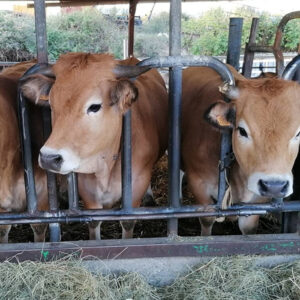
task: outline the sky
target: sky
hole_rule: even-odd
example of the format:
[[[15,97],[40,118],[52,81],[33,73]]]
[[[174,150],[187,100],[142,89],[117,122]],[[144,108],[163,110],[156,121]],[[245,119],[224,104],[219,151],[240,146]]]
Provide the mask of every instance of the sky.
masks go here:
[[[182,4],[182,12],[194,16],[198,16],[209,9],[213,8],[220,7],[229,12],[240,6],[246,5],[255,8],[260,11],[267,11],[272,14],[281,15],[281,16],[291,11],[300,10],[300,0],[245,0],[243,1],[230,1],[232,2],[225,1],[215,2],[217,1],[207,2],[192,2],[188,3],[184,2]],[[146,3],[148,4],[138,4],[137,8],[136,15],[144,16],[149,14],[154,4]],[[19,1],[0,1],[0,10],[11,10],[14,4],[22,4],[25,2]],[[163,11],[169,12],[169,3],[156,3],[154,7],[153,14],[157,14]],[[59,13],[59,8],[48,8],[47,14],[55,14]],[[110,5],[106,5],[101,7],[103,12],[107,12],[114,6]],[[123,10],[127,10],[129,5],[118,5],[117,7]]]

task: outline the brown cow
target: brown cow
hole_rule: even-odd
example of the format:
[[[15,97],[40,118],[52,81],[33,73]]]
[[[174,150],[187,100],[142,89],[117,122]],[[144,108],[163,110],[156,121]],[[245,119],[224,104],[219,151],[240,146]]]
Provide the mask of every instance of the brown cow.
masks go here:
[[[189,186],[195,196],[197,203],[204,205],[213,204],[217,198],[218,166],[220,147],[220,130],[216,130],[212,125],[222,130],[232,128],[232,144],[236,160],[229,170],[228,178],[231,189],[232,202],[261,203],[269,201],[271,197],[288,197],[293,191],[293,183],[292,168],[298,152],[300,135],[300,88],[299,84],[275,78],[247,79],[233,70],[237,87],[229,92],[233,102],[228,104],[223,101],[223,96],[219,91],[219,87],[223,85],[221,78],[216,72],[209,68],[201,67],[184,69],[183,74],[182,149],[183,168],[186,173]],[[259,217],[255,216],[239,217],[239,227],[243,234],[255,233],[258,225]],[[201,218],[202,235],[210,235],[215,218]]]
[[[122,62],[118,62],[109,54],[69,53],[61,56],[54,66],[53,71],[56,78],[51,89],[51,79],[41,75],[35,75],[28,78],[23,85],[23,92],[34,101],[39,102],[41,94],[50,89],[49,100],[52,111],[52,118],[53,126],[52,133],[40,152],[40,165],[44,168],[59,173],[64,174],[74,171],[79,173],[79,192],[87,209],[111,208],[121,199],[121,147],[122,115],[132,106],[132,159],[133,207],[139,207],[149,184],[153,165],[165,151],[167,144],[167,92],[162,78],[156,70],[152,70],[138,77],[134,83],[127,79],[125,74],[121,75],[117,73],[128,66],[119,67],[119,64],[137,64],[137,60],[133,58]],[[134,222],[121,222],[123,229],[123,237],[132,237]],[[89,225],[91,239],[100,239],[100,225],[96,222]]]
[[[2,71],[0,75],[0,144],[0,212],[23,212],[26,208],[26,200],[24,182],[24,174],[23,165],[21,159],[21,146],[20,142],[17,115],[17,90],[18,78],[30,67],[34,64],[32,61],[15,65]],[[47,189],[45,172],[38,166],[38,152],[43,142],[42,133],[33,128],[41,128],[42,124],[39,109],[30,104],[30,112],[31,119],[33,156],[36,185],[38,201],[38,208],[41,210],[48,210],[47,195]],[[46,225],[42,224],[40,225],[36,224],[31,226],[34,232],[34,241],[39,242],[44,241],[45,235]],[[7,242],[11,225],[0,225],[0,242]]]

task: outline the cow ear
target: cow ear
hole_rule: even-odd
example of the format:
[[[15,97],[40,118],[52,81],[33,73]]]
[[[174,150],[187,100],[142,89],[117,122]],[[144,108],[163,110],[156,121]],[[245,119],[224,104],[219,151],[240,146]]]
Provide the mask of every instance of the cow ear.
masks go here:
[[[113,105],[117,104],[121,112],[124,113],[130,108],[132,103],[137,100],[138,94],[138,90],[136,87],[130,80],[126,79],[119,79],[114,85],[111,90],[111,104]]]
[[[36,104],[45,106],[49,106],[49,93],[53,84],[54,84],[55,80],[56,79],[52,78],[39,74],[35,74],[24,78],[20,80],[20,88],[24,96],[28,99]]]
[[[235,116],[236,114],[235,109],[232,103],[227,103],[223,101],[218,101],[209,107],[205,114],[205,116],[206,120],[214,126],[220,129],[233,128],[235,123]]]

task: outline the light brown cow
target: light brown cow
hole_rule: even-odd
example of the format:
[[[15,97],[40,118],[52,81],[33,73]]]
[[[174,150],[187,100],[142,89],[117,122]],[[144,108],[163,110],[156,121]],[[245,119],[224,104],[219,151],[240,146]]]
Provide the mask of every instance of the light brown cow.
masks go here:
[[[210,68],[197,68],[189,68],[183,71],[182,152],[183,168],[186,173],[189,186],[195,196],[197,203],[204,205],[213,204],[217,198],[218,166],[220,147],[220,129],[232,128],[232,144],[236,160],[229,170],[228,178],[231,189],[233,203],[241,202],[250,203],[263,203],[269,201],[271,197],[287,197],[293,192],[293,183],[292,168],[298,152],[300,135],[300,88],[299,84],[275,78],[255,79],[248,80],[233,70],[236,81],[237,89],[231,90],[232,102],[228,104],[223,101],[223,96],[218,90],[223,84],[218,74]],[[258,225],[259,217],[255,216],[239,217],[239,227],[243,234],[255,233]],[[202,235],[210,235],[215,218],[201,218]]]
[[[30,67],[35,63],[33,62],[28,62],[15,65],[2,71],[0,75],[0,158],[0,212],[23,212],[26,208],[26,200],[24,182],[24,171],[21,159],[21,146],[20,142],[17,115],[17,88],[18,78]],[[43,142],[42,133],[36,128],[41,128],[42,124],[40,113],[40,109],[31,104],[30,107],[33,156],[38,202],[38,209],[43,210],[48,210],[47,195],[47,189],[45,172],[38,166],[38,152]],[[44,241],[45,235],[46,225],[42,224],[40,225],[36,224],[31,226],[34,232],[34,241],[39,242]],[[0,225],[0,242],[7,242],[9,233],[11,226]]]
[[[139,207],[149,184],[153,165],[165,151],[167,144],[167,92],[162,78],[156,70],[152,70],[138,77],[134,83],[128,79],[116,74],[117,64],[137,64],[137,60],[133,58],[122,62],[117,62],[110,54],[69,53],[61,56],[54,66],[53,71],[56,78],[55,82],[42,75],[35,75],[28,78],[23,85],[23,92],[34,101],[38,103],[41,94],[51,88],[49,100],[52,111],[52,118],[53,126],[52,133],[40,152],[40,164],[43,168],[63,174],[74,171],[79,173],[79,191],[84,203],[85,208],[90,209],[110,208],[119,202],[121,195],[121,139],[123,114],[132,106],[132,171],[133,193],[133,207]],[[123,229],[123,237],[132,237],[134,222],[121,222]],[[91,239],[100,238],[100,225],[96,222],[89,225]]]

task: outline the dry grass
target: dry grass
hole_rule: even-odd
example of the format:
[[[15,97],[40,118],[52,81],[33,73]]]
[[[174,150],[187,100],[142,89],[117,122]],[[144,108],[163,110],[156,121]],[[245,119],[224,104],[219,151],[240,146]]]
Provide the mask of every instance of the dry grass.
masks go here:
[[[300,299],[300,261],[292,264],[284,264],[271,269],[256,266],[252,257],[225,258],[215,259],[193,270],[188,274],[179,278],[172,285],[160,288],[152,287],[138,274],[130,273],[117,276],[104,276],[91,273],[83,267],[82,261],[69,257],[68,258],[53,262],[43,263],[26,262],[18,263],[3,262],[0,266],[0,299],[39,299],[44,300],[67,299],[110,299],[114,300],[123,299],[170,299],[174,300],[181,299],[230,299],[234,300],[245,299],[249,300],[284,299]]]

